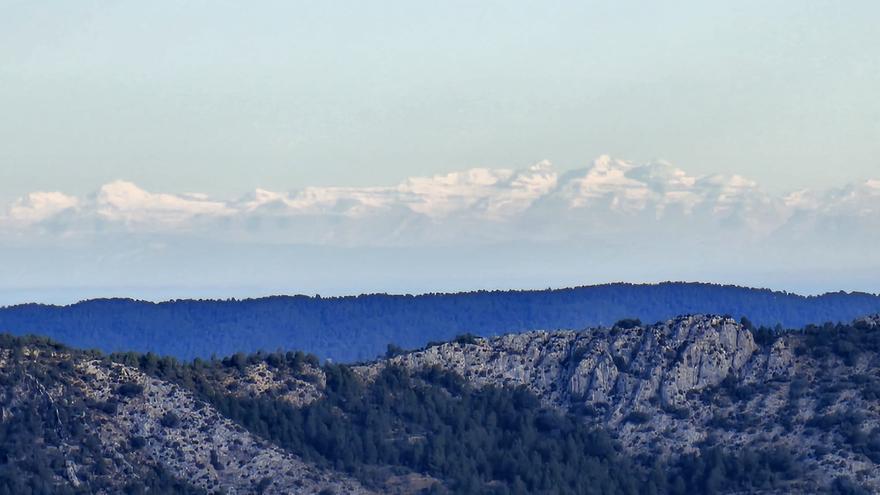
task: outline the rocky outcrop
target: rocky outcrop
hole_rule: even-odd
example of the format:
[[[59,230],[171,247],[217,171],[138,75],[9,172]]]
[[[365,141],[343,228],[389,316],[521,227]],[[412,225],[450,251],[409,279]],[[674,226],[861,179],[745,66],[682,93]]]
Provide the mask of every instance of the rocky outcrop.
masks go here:
[[[295,407],[304,407],[320,399],[323,395],[323,390],[326,384],[326,378],[324,372],[319,368],[305,363],[296,373],[271,367],[264,362],[248,366],[239,374],[230,374],[223,379],[224,388],[231,393],[240,397],[249,397],[254,398],[269,397],[281,400]]]
[[[867,328],[871,329],[880,327],[880,314],[874,314],[856,320],[854,323],[857,327]]]
[[[880,491],[880,469],[836,433],[816,431],[814,418],[856,410],[860,418],[859,431],[866,434],[880,427],[880,406],[853,388],[852,373],[868,376],[880,369],[877,355],[872,353],[851,367],[832,355],[819,360],[796,349],[805,346],[799,333],[785,333],[761,348],[750,331],[729,317],[694,315],[648,326],[598,328],[581,331],[533,332],[438,345],[358,368],[362,376],[369,380],[384,366],[395,365],[410,369],[440,368],[458,373],[475,386],[525,386],[550,406],[582,414],[587,420],[610,430],[632,454],[667,457],[693,451],[707,440],[731,448],[763,449],[782,446],[814,469],[805,474],[825,485],[840,476],[857,477],[868,486]],[[854,325],[869,329],[880,325],[880,316],[859,319]]]
[[[674,323],[670,332],[662,332],[650,343],[666,341],[665,348],[654,348],[654,358],[648,366],[655,366],[663,376],[660,392],[663,405],[675,407],[683,405],[687,400],[685,395],[719,385],[728,375],[737,373],[749,359],[757,348],[751,333],[729,319],[713,318],[688,318]],[[674,346],[676,355],[673,360],[669,360],[669,352]],[[663,357],[665,362],[656,358]]]
[[[447,343],[393,358],[386,362],[377,363],[373,368],[392,364],[414,369],[437,366],[460,374],[477,385],[525,385],[549,404],[561,406],[611,407],[611,419],[620,419],[630,412],[654,406],[673,408],[687,406],[688,395],[720,384],[729,375],[738,373],[757,349],[752,335],[730,318],[690,316],[648,327],[594,329],[582,332],[532,332],[478,340],[476,344]],[[366,368],[361,372],[369,377],[373,372]]]
[[[42,417],[40,431],[46,431],[53,444],[40,446],[60,467],[54,483],[95,492],[93,486],[112,487],[111,493],[123,493],[126,485],[150,475],[150,468],[155,467],[181,481],[210,493],[241,494],[335,493],[366,494],[371,492],[345,474],[320,468],[248,432],[180,386],[148,376],[137,369],[103,359],[94,359],[80,353],[53,353],[37,348],[22,348],[16,357],[7,349],[0,349],[0,380],[4,385],[0,390],[0,422],[27,421],[26,415],[39,411]],[[296,389],[299,382],[292,382],[258,366],[247,370],[254,380],[243,380],[243,389],[255,394],[270,393],[283,397]],[[324,384],[322,373],[307,384],[313,387]],[[289,402],[301,401],[310,391],[317,394],[317,388],[308,388],[305,396],[295,395]],[[300,375],[318,374],[319,370],[307,366]],[[90,464],[87,470],[75,462],[76,457]],[[86,442],[90,450],[88,456],[81,453]],[[76,438],[71,438],[71,430],[77,430]],[[291,391],[280,388],[292,384]],[[96,493],[108,493],[103,488]]]
[[[119,395],[119,389],[123,384],[140,386],[143,391],[120,400],[115,412],[102,414],[96,420],[98,436],[104,444],[127,443],[130,438],[144,438],[144,445],[134,452],[134,462],[147,462],[160,465],[177,476],[211,493],[244,494],[259,492],[268,494],[313,493],[328,490],[334,493],[369,493],[356,482],[340,474],[323,471],[272,445],[255,437],[179,387],[150,377],[135,369],[119,364],[93,360],[79,363],[76,384],[90,399],[100,402],[114,401]]]

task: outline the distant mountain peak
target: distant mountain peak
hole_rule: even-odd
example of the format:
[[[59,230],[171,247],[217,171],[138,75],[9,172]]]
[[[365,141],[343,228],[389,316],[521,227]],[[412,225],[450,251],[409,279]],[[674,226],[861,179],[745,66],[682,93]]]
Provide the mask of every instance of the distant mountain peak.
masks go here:
[[[746,233],[768,234],[782,228],[797,211],[807,211],[814,215],[849,215],[865,218],[880,209],[880,179],[829,191],[798,191],[778,197],[765,193],[756,182],[738,175],[694,176],[666,161],[635,163],[603,154],[585,168],[560,175],[546,159],[520,169],[478,167],[425,177],[410,177],[393,186],[359,187],[308,187],[292,192],[278,192],[262,187],[237,200],[213,199],[207,195],[150,192],[129,181],[117,180],[103,185],[92,197],[78,198],[59,192],[31,192],[9,205],[0,220],[0,230],[26,231],[58,217],[52,229],[71,235],[97,235],[95,219],[108,228],[119,227],[133,231],[163,232],[168,235],[214,231],[220,222],[225,233],[253,236],[255,224],[264,232],[272,225],[286,225],[272,233],[273,240],[328,242],[344,238],[347,243],[370,245],[384,242],[373,233],[396,231],[395,239],[406,237],[408,243],[435,242],[439,234],[454,240],[462,229],[483,224],[496,240],[528,239],[529,230],[508,228],[504,225],[536,222],[554,226],[554,231],[570,236],[604,215],[613,217],[616,228],[637,231],[644,226],[638,218],[645,213],[668,224],[670,228],[680,228],[680,222],[692,224],[695,216],[704,233],[738,224]],[[420,238],[423,232],[408,230],[407,226],[420,224],[419,217],[436,225],[429,238]],[[351,223],[366,219],[379,228],[359,229]],[[591,226],[601,228],[602,222]]]

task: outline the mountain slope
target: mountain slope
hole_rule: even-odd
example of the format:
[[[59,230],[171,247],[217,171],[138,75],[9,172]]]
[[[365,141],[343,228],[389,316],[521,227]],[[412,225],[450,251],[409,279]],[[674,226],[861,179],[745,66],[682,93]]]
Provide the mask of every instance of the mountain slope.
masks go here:
[[[387,358],[357,365],[318,364],[318,358],[298,352],[244,355],[186,363],[150,354],[125,353],[108,356],[71,349],[36,338],[0,337],[0,493],[148,493],[452,493],[501,494],[872,493],[880,488],[880,316],[777,333],[724,317],[696,315],[645,326],[634,320],[580,331],[538,331],[487,338],[466,335],[409,352],[391,348]]]
[[[39,342],[5,339],[0,357],[0,378],[4,382],[3,419],[6,476],[0,477],[0,484],[15,493],[23,493],[14,480],[39,481],[43,486],[35,493],[104,493],[137,492],[150,489],[180,493],[215,493],[222,487],[223,493],[316,493],[328,488],[340,493],[369,493],[357,483],[338,473],[332,475],[254,436],[179,386],[151,378],[139,370],[90,355]],[[32,423],[31,431],[38,447],[30,442],[28,454],[10,449],[9,435],[19,422]],[[170,480],[157,487],[155,479],[157,471]],[[45,413],[34,416],[35,410]]]
[[[158,303],[120,299],[86,301],[69,306],[25,305],[0,308],[0,330],[20,335],[29,333],[40,334],[79,348],[99,348],[106,352],[127,351],[151,352],[186,359],[261,350],[298,349],[341,362],[375,359],[392,343],[405,348],[421,347],[431,341],[449,340],[459,333],[472,333],[486,336],[525,331],[609,325],[622,318],[639,318],[645,321],[660,321],[682,314],[726,314],[748,317],[758,325],[796,327],[815,322],[850,321],[855,317],[880,311],[880,296],[857,293],[835,293],[814,297],[764,290],[705,284],[667,283],[655,285],[616,284],[541,291],[507,291],[395,296],[382,294],[335,298],[284,296],[243,300],[180,300]]]
[[[880,317],[860,319],[852,326],[808,327],[803,333],[759,334],[760,345],[751,330],[726,317],[687,316],[645,327],[626,322],[620,326],[581,332],[533,332],[487,339],[474,339],[438,345],[358,368],[368,379],[385,366],[400,366],[412,370],[439,368],[455,372],[477,386],[496,385],[527,388],[549,405],[578,412],[594,424],[607,428],[631,454],[664,457],[696,452],[705,443],[724,445],[727,449],[779,450],[788,460],[799,459],[807,486],[828,486],[840,477],[855,476],[876,491],[880,486]]]

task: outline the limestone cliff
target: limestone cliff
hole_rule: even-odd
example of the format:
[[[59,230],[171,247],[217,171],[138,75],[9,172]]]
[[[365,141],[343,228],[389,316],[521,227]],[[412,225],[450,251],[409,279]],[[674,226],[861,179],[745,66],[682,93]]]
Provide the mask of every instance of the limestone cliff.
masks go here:
[[[728,317],[691,315],[648,326],[598,328],[581,331],[540,331],[437,345],[361,367],[358,371],[368,379],[384,366],[395,365],[411,369],[437,367],[459,373],[474,385],[524,386],[549,405],[585,416],[586,420],[610,429],[630,452],[639,455],[667,457],[693,451],[708,441],[732,448],[786,448],[812,468],[809,474],[824,484],[842,475],[853,475],[880,491],[880,470],[875,462],[861,453],[836,428],[817,429],[820,419],[858,412],[857,432],[868,435],[880,428],[880,404],[857,383],[876,383],[880,362],[877,353],[863,353],[851,364],[834,355],[817,357],[809,353],[803,336],[797,332],[785,332],[760,347],[751,331]],[[880,327],[880,316],[859,319],[854,325],[866,328]],[[855,374],[861,382],[851,381]]]

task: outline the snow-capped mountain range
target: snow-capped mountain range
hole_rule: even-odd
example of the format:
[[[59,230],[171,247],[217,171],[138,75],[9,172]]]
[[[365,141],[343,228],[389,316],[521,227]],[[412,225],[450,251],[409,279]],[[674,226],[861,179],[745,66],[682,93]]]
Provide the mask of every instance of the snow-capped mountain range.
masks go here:
[[[415,245],[427,243],[598,238],[629,232],[676,234],[681,228],[702,235],[736,235],[758,240],[776,235],[806,235],[830,225],[855,225],[866,229],[880,225],[880,179],[822,191],[805,190],[778,197],[767,193],[755,182],[740,176],[694,176],[664,161],[638,164],[601,155],[587,168],[559,174],[547,160],[521,170],[477,168],[430,177],[414,177],[388,187],[310,187],[290,193],[259,189],[236,200],[215,199],[202,194],[172,194],[146,191],[133,183],[121,180],[105,184],[92,196],[77,197],[58,192],[32,192],[9,204],[0,218],[0,230],[16,235],[87,236],[102,232],[158,233],[176,235],[236,236],[240,238],[289,243],[356,245]]]
[[[845,289],[878,291],[880,265],[880,180],[828,189],[772,195],[751,180],[738,176],[694,176],[666,162],[640,164],[601,156],[584,169],[561,172],[545,161],[520,170],[478,168],[430,177],[414,177],[386,187],[311,187],[289,193],[260,189],[236,199],[148,191],[122,180],[105,184],[92,194],[78,197],[54,191],[29,193],[0,210],[0,304],[33,301],[71,302],[87,297],[126,295],[147,298],[255,296],[262,294],[456,291],[483,288],[543,288],[618,281],[645,282],[684,280],[726,283],[810,292]]]

